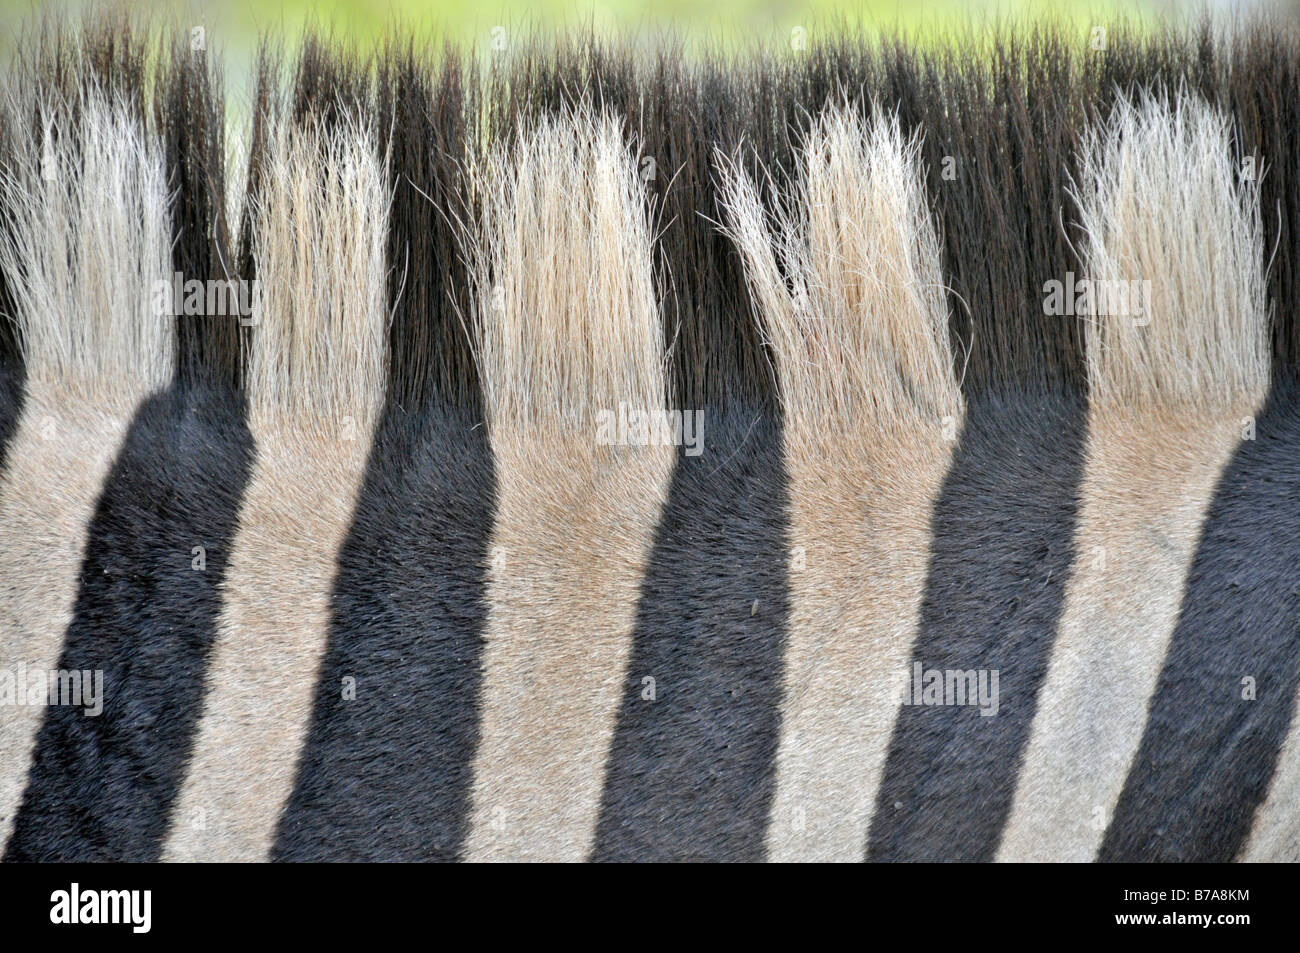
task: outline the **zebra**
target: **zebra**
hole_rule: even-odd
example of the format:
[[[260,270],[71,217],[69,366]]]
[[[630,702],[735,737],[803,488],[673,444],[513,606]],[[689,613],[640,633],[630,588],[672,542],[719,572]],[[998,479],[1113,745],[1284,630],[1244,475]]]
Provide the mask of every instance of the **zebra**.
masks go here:
[[[1263,94],[1300,83],[1300,43],[1293,29],[1260,19],[1230,30],[1115,31],[1098,51],[1058,27],[995,35],[985,52],[847,35],[784,58],[537,38],[500,62],[390,42],[369,59],[309,36],[291,62],[262,53],[246,136],[229,139],[219,62],[125,20],[38,35],[10,71],[0,112],[0,305],[0,843],[6,860],[221,861],[1171,861],[1300,859],[1300,589],[1295,580],[1300,458],[1295,379],[1297,97]]]

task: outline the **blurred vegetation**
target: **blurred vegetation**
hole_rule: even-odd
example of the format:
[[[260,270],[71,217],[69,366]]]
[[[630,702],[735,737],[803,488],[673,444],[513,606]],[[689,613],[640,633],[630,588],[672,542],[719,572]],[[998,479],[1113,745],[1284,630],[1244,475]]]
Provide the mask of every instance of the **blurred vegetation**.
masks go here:
[[[901,31],[923,44],[984,27],[1047,18],[1086,30],[1093,25],[1123,19],[1131,25],[1155,23],[1165,18],[1195,18],[1207,9],[1220,10],[1296,6],[1300,0],[893,0],[521,0],[218,0],[0,0],[0,59],[7,61],[18,47],[23,29],[48,14],[75,20],[88,11],[130,9],[156,23],[204,29],[208,48],[221,54],[230,104],[238,112],[246,95],[259,43],[268,34],[292,54],[309,28],[365,51],[396,32],[436,46],[448,39],[488,52],[494,39],[507,41],[539,32],[587,30],[637,39],[672,33],[693,44],[788,47],[799,32],[812,43],[817,32],[838,32],[849,28],[869,34]]]

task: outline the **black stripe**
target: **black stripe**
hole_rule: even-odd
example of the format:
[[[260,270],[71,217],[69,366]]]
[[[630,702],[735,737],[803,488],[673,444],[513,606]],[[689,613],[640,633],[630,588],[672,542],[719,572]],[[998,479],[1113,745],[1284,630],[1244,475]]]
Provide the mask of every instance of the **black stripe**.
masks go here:
[[[318,683],[312,720],[293,791],[281,818],[272,859],[284,861],[353,860],[377,861],[456,860],[468,835],[473,758],[478,740],[480,667],[486,617],[486,570],[496,497],[492,454],[484,425],[475,425],[472,414],[440,409],[413,416],[392,410],[380,425],[348,538],[342,547],[332,602],[331,636]],[[343,679],[355,678],[355,699],[345,700]]]
[[[679,456],[642,589],[625,692],[612,747],[592,859],[607,861],[696,860],[700,861],[761,860],[767,816],[774,787],[774,765],[779,729],[781,680],[788,611],[788,496],[780,417],[772,411],[704,412],[705,450],[698,457]],[[655,700],[645,698],[647,676],[654,679]]]
[[[472,221],[463,163],[468,143],[478,143],[473,67],[455,53],[439,58],[394,35],[376,65],[372,119],[389,137],[387,151],[394,194],[388,225],[389,368],[386,406],[378,426],[348,536],[342,545],[332,599],[331,631],[295,785],[279,822],[273,860],[454,860],[460,858],[469,829],[473,759],[478,741],[480,668],[486,618],[486,568],[496,506],[495,465],[483,417],[478,372],[461,314],[468,313],[471,286],[457,221]],[[306,45],[296,73],[295,110],[329,113],[337,102],[367,102],[365,69],[318,38]],[[355,679],[355,698],[345,701],[343,679]]]
[[[238,511],[251,466],[253,447],[237,398],[223,390],[173,388],[142,402],[108,477],[90,525],[74,612],[58,665],[61,670],[103,671],[103,713],[88,717],[81,707],[49,706],[37,740],[28,783],[5,859],[49,861],[153,861],[159,858],[173,804],[183,782],[203,699],[203,681],[221,604],[220,591]],[[204,548],[205,569],[193,569],[197,546]]]
[[[984,861],[994,858],[1014,794],[1017,776],[1062,609],[1072,562],[1078,491],[1084,462],[1086,407],[1082,401],[1063,397],[1009,396],[972,403],[932,520],[932,551],[913,659],[928,669],[998,670],[1000,707],[994,717],[983,717],[976,706],[904,706],[899,708],[868,839],[869,860]]]
[[[1254,813],[1264,799],[1291,720],[1300,674],[1300,442],[1299,388],[1291,384],[1274,393],[1257,419],[1255,440],[1243,440],[1217,485],[1187,582],[1182,608],[1149,709],[1145,731],[1099,853],[1101,861],[1231,861],[1248,839]],[[1245,677],[1255,679],[1256,700],[1243,699]]]

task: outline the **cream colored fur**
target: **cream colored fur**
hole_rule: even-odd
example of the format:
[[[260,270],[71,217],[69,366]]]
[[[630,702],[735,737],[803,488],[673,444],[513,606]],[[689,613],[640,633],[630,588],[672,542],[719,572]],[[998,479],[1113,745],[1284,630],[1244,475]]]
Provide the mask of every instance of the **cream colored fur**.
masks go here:
[[[249,367],[250,425],[257,450],[225,576],[218,636],[207,674],[204,708],[186,781],[173,814],[164,859],[242,861],[265,860],[274,842],[279,815],[292,787],[316,689],[319,665],[329,639],[331,596],[339,548],[347,534],[370,448],[372,428],[383,399],[386,368],[386,246],[389,193],[384,163],[371,130],[352,122],[332,131],[284,124],[277,126],[257,215],[256,267],[262,285]]]
[[[1090,389],[1089,433],[1073,564],[1064,608],[998,860],[1089,860],[1096,854],[1143,734],[1148,708],[1178,616],[1189,568],[1216,483],[1238,444],[1244,419],[1256,412],[1268,388],[1268,358],[1262,234],[1256,184],[1238,181],[1230,149],[1226,119],[1201,100],[1181,94],[1172,109],[1151,100],[1118,104],[1113,120],[1085,143],[1078,191],[1084,237],[1081,250],[1090,278],[1151,280],[1148,315],[1094,317],[1085,325]]]
[[[12,229],[10,242],[0,242],[0,264],[12,282],[27,374],[25,402],[0,486],[0,669],[54,669],[58,663],[65,631],[72,618],[88,529],[106,477],[139,401],[169,382],[173,358],[172,318],[153,313],[150,297],[153,282],[167,275],[170,236],[162,156],[158,144],[124,105],[92,89],[79,104],[80,120],[72,122],[69,102],[43,102],[44,128],[40,140],[23,142],[0,180],[0,199]],[[34,705],[0,706],[0,847],[8,840],[25,785],[34,742],[45,708]],[[10,91],[5,107],[14,130],[33,105],[27,94]]]
[[[665,396],[663,333],[652,280],[650,223],[636,166],[614,119],[584,108],[541,122],[511,150],[495,150],[473,170],[484,212],[474,237],[477,291],[473,333],[485,391],[497,484],[497,509],[491,542],[480,740],[474,764],[472,823],[466,854],[472,860],[582,860],[591,849],[615,721],[623,694],[639,591],[672,471],[674,447],[598,446],[596,414],[624,403],[639,410],[662,410]]]
[[[861,119],[847,106],[821,115],[801,148],[797,189],[771,217],[765,213],[756,188],[734,161],[721,162],[729,230],[742,252],[748,280],[767,340],[776,355],[785,415],[785,459],[790,482],[791,602],[774,800],[766,838],[772,860],[860,860],[915,634],[928,563],[931,511],[948,468],[964,411],[948,345],[947,313],[938,242],[928,210],[915,142],[905,141],[894,118]]]

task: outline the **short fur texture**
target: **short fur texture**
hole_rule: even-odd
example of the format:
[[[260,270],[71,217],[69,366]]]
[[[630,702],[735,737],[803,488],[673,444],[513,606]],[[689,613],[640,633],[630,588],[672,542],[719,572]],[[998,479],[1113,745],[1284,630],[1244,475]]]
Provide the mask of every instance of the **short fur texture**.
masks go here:
[[[13,300],[26,377],[24,405],[10,447],[0,495],[0,628],[6,635],[0,659],[6,670],[55,668],[63,634],[72,618],[83,551],[96,502],[138,402],[168,383],[173,363],[170,316],[156,314],[151,306],[152,283],[166,275],[169,231],[162,155],[126,94],[89,75],[73,93],[37,88],[25,99],[11,89],[7,105],[11,130],[30,116],[34,123],[0,184],[10,222],[0,256]],[[25,782],[42,708],[26,705],[7,707],[0,729],[0,830],[8,840]]]
[[[267,38],[247,128],[230,125],[219,58],[125,20],[42,27],[21,39],[0,121],[0,703],[0,831],[6,859],[688,860],[1297,859],[1296,445],[1298,117],[1296,27],[1260,19],[1228,28],[1110,29],[1102,50],[1051,24],[955,34],[935,44],[814,30],[804,51],[512,36],[505,51],[422,50],[396,34],[372,52],[310,35],[288,56]],[[1152,280],[1149,323],[1047,313],[1045,282],[1075,277]],[[154,281],[178,271],[197,280],[258,279],[255,325],[223,315],[146,314]],[[104,714],[6,702],[17,665],[104,670]],[[996,717],[968,705],[899,704],[913,667],[1000,672]],[[651,444],[601,424],[669,409],[702,416],[702,454]]]
[[[312,115],[300,122],[275,116],[269,134],[264,180],[256,200],[253,255],[264,292],[254,306],[252,348],[248,369],[249,426],[257,448],[225,574],[221,618],[206,677],[204,707],[185,784],[177,800],[164,858],[258,860],[270,856],[281,811],[293,788],[295,766],[308,728],[316,676],[327,645],[331,592],[340,548],[349,528],[386,379],[386,248],[389,189],[383,157],[374,135],[358,118],[343,114],[333,126]]]
[[[45,711],[7,858],[32,860],[156,860],[160,855],[174,799],[183,779],[203,696],[203,676],[221,605],[220,587],[253,450],[236,384],[239,344],[227,331],[238,326],[231,318],[190,316],[176,332],[177,372],[168,389],[140,403],[102,488],[87,534],[73,612],[57,663],[59,670],[104,671],[105,710],[100,717],[87,717],[76,707],[52,706]],[[237,258],[221,218],[227,198],[238,208],[240,189],[224,196],[220,167],[212,168],[212,130],[221,128],[219,87],[205,58],[172,46],[159,82],[158,122],[170,184],[171,265],[183,274],[225,279]]]
[[[389,353],[387,393],[332,591],[329,642],[317,682],[311,724],[272,852],[275,860],[459,860],[469,834],[473,756],[478,743],[481,670],[496,479],[466,316],[471,296],[468,263],[458,226],[470,212],[466,157],[475,144],[475,73],[454,56],[432,63],[396,42],[378,68],[374,122],[390,130],[390,174],[394,190],[388,234]]]
[[[1083,504],[1075,540],[1076,563],[1012,814],[998,856],[1011,860],[1094,859],[1142,733],[1150,698],[1173,631],[1186,578],[1208,504],[1246,423],[1253,420],[1268,385],[1267,318],[1257,188],[1249,181],[1238,185],[1224,119],[1202,100],[1179,94],[1169,106],[1152,99],[1118,103],[1109,123],[1086,140],[1078,198],[1087,277],[1098,282],[1149,281],[1147,301],[1130,312],[1084,317],[1091,394],[1088,460],[1081,489]],[[1204,217],[1214,228],[1187,228],[1187,222]]]
[[[484,215],[473,241],[476,291],[474,329],[498,484],[483,661],[481,737],[474,762],[473,819],[465,856],[474,860],[583,859],[590,851],[640,585],[671,475],[671,447],[600,445],[597,416],[629,405],[637,413],[661,412],[665,401],[663,338],[652,275],[650,224],[634,162],[615,121],[582,105],[539,120],[536,127],[488,156],[474,176]]]
[[[780,748],[767,842],[768,857],[777,860],[860,860],[923,591],[930,514],[960,427],[963,407],[951,353],[938,241],[927,213],[915,142],[904,143],[896,117],[878,113],[866,119],[846,103],[819,116],[799,149],[796,187],[770,227],[756,187],[733,162],[723,165],[729,228],[744,254],[747,277],[777,363],[785,415],[785,452],[791,504],[791,612],[785,658]]]

